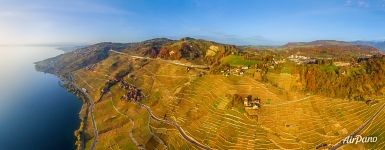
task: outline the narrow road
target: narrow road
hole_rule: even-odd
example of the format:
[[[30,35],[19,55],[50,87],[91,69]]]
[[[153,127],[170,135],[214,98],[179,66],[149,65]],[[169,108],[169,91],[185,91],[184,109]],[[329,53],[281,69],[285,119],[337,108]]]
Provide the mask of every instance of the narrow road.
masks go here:
[[[193,138],[186,134],[186,132],[175,122],[174,122],[167,120],[161,119],[155,116],[152,112],[150,108],[146,105],[139,103],[138,103],[140,106],[145,108],[151,117],[152,118],[158,121],[163,122],[170,125],[174,126],[178,131],[180,134],[184,139],[192,144],[197,147],[201,149],[210,150],[211,148],[197,141]]]
[[[91,117],[94,130],[94,136],[95,134],[94,140],[91,146],[90,150],[94,150],[95,146],[97,142],[98,135],[98,131],[96,123],[94,117],[93,113],[94,107],[94,101],[91,99],[90,98],[91,102],[90,109],[91,113]]]
[[[379,110],[365,122],[360,126],[353,132],[340,141],[332,147],[331,146],[330,150],[335,150],[346,144],[346,143],[343,142],[345,138],[350,137],[354,137],[369,125],[380,113],[381,112],[385,109],[385,103],[378,109]]]
[[[307,96],[307,97],[300,99],[289,101],[277,104],[272,105],[270,104],[265,104],[262,106],[267,107],[278,106],[285,105],[298,102],[306,100],[314,96]]]
[[[143,59],[153,60],[157,60],[173,64],[186,67],[194,68],[205,69],[209,69],[209,66],[203,65],[199,65],[187,64],[174,60],[167,60],[154,58],[138,56],[133,55],[129,55],[125,53],[119,52],[114,50],[110,50],[111,52],[123,55],[134,58]]]
[[[87,98],[90,105],[89,108],[90,112],[94,131],[94,136],[95,134],[94,140],[91,146],[90,150],[94,150],[97,140],[98,136],[98,131],[95,119],[94,118],[93,112],[94,108],[94,103],[93,99],[89,96],[87,92],[85,92],[76,84],[73,81],[71,82],[74,87],[79,91],[83,93],[86,97]],[[72,79],[72,76],[71,77]]]
[[[177,129],[180,134],[184,139],[198,148],[207,150],[212,149],[205,145],[204,145],[197,141],[193,138],[186,134],[186,132],[175,122],[170,121],[161,119],[159,118],[154,115],[149,107],[143,104],[139,103],[140,106],[145,108],[145,110],[149,113],[150,117],[156,120],[173,126]],[[168,60],[149,58],[151,57],[145,57],[128,55],[128,54],[112,50],[109,50],[112,52],[134,58],[142,59],[155,60],[163,61],[169,63],[186,67],[196,68],[203,69],[207,69],[210,67],[203,65],[195,65],[185,64],[180,62]],[[94,149],[96,145],[98,136],[98,132],[95,119],[94,118],[93,112],[94,108],[94,102],[92,98],[85,92],[73,82],[74,86],[80,91],[89,99],[90,103],[89,110],[90,108],[91,113],[91,117],[94,130],[94,133],[95,137],[90,149],[95,150]]]

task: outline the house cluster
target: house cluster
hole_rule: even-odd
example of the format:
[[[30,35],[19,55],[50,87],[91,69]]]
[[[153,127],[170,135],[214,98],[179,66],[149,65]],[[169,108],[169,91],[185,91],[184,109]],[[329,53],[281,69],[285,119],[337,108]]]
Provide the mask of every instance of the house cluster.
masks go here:
[[[277,65],[277,64],[281,64],[286,62],[286,59],[276,60],[274,57],[273,59],[273,63]]]
[[[360,63],[368,61],[371,57],[375,57],[375,54],[374,56],[370,55],[361,55],[363,56],[359,56],[354,60],[350,62],[350,66],[353,67],[359,67],[360,65]]]
[[[140,89],[136,88],[135,86],[125,82],[125,81],[122,80],[120,83],[120,87],[125,89],[128,90],[126,94],[124,94],[121,98],[121,100],[132,101],[136,102],[140,101],[143,97],[143,96]]]
[[[358,63],[366,61],[368,61],[370,57],[371,59],[372,55],[362,55],[364,56],[359,56],[357,59],[357,61]]]
[[[299,55],[291,55],[287,58],[290,60],[298,64],[298,65],[301,64],[316,64],[317,62],[317,60],[313,58],[308,57]]]
[[[233,75],[238,76],[243,76],[245,74],[246,70],[250,69],[249,68],[248,66],[239,66],[235,67],[229,67],[222,70],[221,71],[222,75],[227,76]]]
[[[248,96],[244,98],[244,107],[247,109],[252,109],[256,110],[260,108],[261,106],[261,100],[257,97],[253,99],[251,95],[248,95]]]

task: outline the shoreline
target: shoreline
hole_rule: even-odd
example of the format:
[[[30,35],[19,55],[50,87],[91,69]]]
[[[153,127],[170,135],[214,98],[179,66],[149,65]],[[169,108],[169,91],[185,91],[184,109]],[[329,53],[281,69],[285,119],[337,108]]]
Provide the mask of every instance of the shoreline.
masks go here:
[[[78,150],[84,150],[86,146],[86,135],[87,123],[89,112],[90,105],[89,101],[90,101],[87,97],[83,92],[82,90],[78,89],[75,83],[66,78],[65,77],[54,74],[52,74],[59,78],[61,85],[64,88],[69,92],[75,95],[78,99],[82,101],[82,105],[80,110],[78,113],[78,115],[80,119],[80,124],[78,127],[78,129],[73,132],[73,133],[76,138],[76,142],[75,140],[74,147]],[[85,112],[83,115],[82,112],[85,111]]]

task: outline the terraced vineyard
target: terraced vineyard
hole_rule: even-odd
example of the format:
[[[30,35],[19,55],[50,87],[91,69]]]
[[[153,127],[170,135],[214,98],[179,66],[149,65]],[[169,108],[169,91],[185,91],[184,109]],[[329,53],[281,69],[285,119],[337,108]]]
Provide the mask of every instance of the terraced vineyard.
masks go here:
[[[351,102],[340,99],[332,99],[319,96],[305,96],[297,95],[300,99],[288,100],[278,94],[279,91],[246,77],[231,77],[227,78],[219,75],[208,75],[200,78],[180,75],[183,69],[182,67],[173,71],[164,72],[165,68],[169,69],[170,65],[164,65],[164,68],[157,65],[153,64],[157,71],[151,71],[149,66],[146,70],[138,72],[137,84],[146,87],[147,83],[152,83],[150,95],[155,94],[158,99],[151,107],[158,116],[164,116],[177,122],[187,131],[189,135],[215,149],[242,149],[246,148],[255,149],[274,149],[278,148],[307,149],[312,148],[321,143],[332,144],[337,142],[358,127],[370,116],[376,111],[379,105],[368,107],[365,103]],[[269,104],[259,110],[260,115],[253,117],[247,116],[243,110],[227,107],[232,100],[225,96],[232,93],[247,94],[253,94],[265,100],[269,100]],[[168,135],[166,141],[170,141],[175,140]],[[167,134],[172,131],[177,132],[171,129]]]
[[[215,76],[211,77],[208,76],[195,82],[180,95],[175,103],[170,104],[171,113],[186,129],[190,129],[190,133],[198,139],[216,149],[243,149],[247,148],[254,149],[311,149],[316,145],[324,143],[329,144],[334,144],[361,125],[368,118],[376,111],[379,105],[368,107],[365,103],[350,102],[345,100],[324,98],[319,96],[311,96],[299,101],[293,100],[293,102],[284,102],[277,96],[259,83],[244,79],[239,79],[240,82],[229,84],[228,79]],[[257,118],[251,118],[246,116],[244,112],[234,109],[225,109],[227,104],[230,103],[230,99],[224,97],[225,93],[233,90],[239,90],[236,92],[243,93],[252,92],[264,99],[271,99],[271,104],[265,106],[259,110],[259,114]],[[193,117],[192,113],[199,117]],[[189,120],[194,120],[193,123]]]
[[[141,88],[146,97],[140,102],[150,107],[153,113],[157,117],[170,122],[174,122],[183,129],[188,136],[212,149],[313,149],[318,145],[326,144],[330,146],[337,143],[359,127],[378,110],[384,102],[381,98],[379,104],[371,106],[361,102],[330,98],[317,95],[306,95],[293,88],[299,83],[295,80],[299,78],[287,74],[269,74],[269,79],[277,85],[275,86],[257,81],[250,76],[227,76],[211,74],[201,75],[202,70],[198,69],[185,70],[187,68],[163,61],[149,60],[144,67],[135,65],[133,71],[124,77],[125,81]],[[108,80],[113,79],[114,75],[131,64],[137,64],[140,60],[115,54],[97,64],[93,70],[80,69],[73,74],[75,81],[80,87],[85,88],[95,101],[94,114],[98,132],[96,149],[198,149],[191,142],[187,141],[175,127],[167,123],[151,118],[146,110],[138,104],[119,100],[127,91],[116,85],[112,86],[109,92],[102,96],[100,91]],[[232,101],[234,93],[243,96],[251,95],[261,99],[262,107],[257,111],[257,115],[249,115],[243,107],[237,107],[236,103],[244,103]],[[377,118],[362,132],[362,136],[383,136],[385,124],[381,119],[385,116],[385,112],[381,112]],[[341,147],[352,149],[360,148],[377,149],[384,148],[385,140],[380,138],[377,143],[348,145]],[[92,120],[88,117],[87,124],[87,143],[86,147],[90,147],[94,139]],[[112,69],[111,64],[116,62],[120,63],[119,67]]]
[[[210,58],[206,55],[198,56],[203,58],[192,61],[187,59],[196,59],[195,54],[201,54],[201,49],[207,47],[216,49],[208,44],[214,44],[209,42],[193,52],[191,48],[198,45],[190,45],[185,41],[181,41],[182,48],[180,55],[188,55],[182,50],[191,50],[188,57],[175,60],[171,57],[162,58],[145,55],[141,55],[131,48],[124,51],[103,50],[109,56],[95,64],[90,64],[69,73],[77,87],[90,97],[80,113],[81,117],[87,119],[83,121],[84,130],[76,131],[84,136],[85,148],[98,149],[302,149],[327,148],[337,145],[341,140],[362,128],[358,134],[364,136],[373,136],[378,137],[377,143],[342,145],[341,149],[383,149],[385,144],[384,135],[385,122],[381,119],[385,117],[382,107],[385,102],[383,97],[372,98],[379,102],[374,105],[367,104],[363,101],[353,101],[322,96],[305,92],[304,82],[299,74],[294,73],[295,65],[291,64],[289,68],[268,72],[261,82],[262,78],[253,78],[259,69],[255,66],[241,67],[233,65],[242,65],[245,61],[231,61],[230,65],[216,64],[196,64],[192,63],[214,62],[221,57]],[[233,46],[224,46],[220,53],[224,56],[231,55],[240,60],[244,59]],[[249,96],[260,99],[260,109],[248,109],[243,100]],[[125,87],[127,83],[135,89],[141,91],[140,99],[127,99],[132,89]],[[145,52],[155,49],[157,44],[153,45],[147,43],[138,51]],[[173,54],[166,49],[162,49],[162,55]],[[264,61],[246,61],[252,65]],[[242,74],[233,70],[244,68]],[[236,67],[231,71],[222,68]],[[42,66],[43,70],[52,70],[52,69]],[[264,66],[268,66],[270,62],[265,62]]]

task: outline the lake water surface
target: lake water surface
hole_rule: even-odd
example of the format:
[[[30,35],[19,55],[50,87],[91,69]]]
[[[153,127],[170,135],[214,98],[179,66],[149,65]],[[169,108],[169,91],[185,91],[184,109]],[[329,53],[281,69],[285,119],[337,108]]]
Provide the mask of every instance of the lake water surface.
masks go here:
[[[81,108],[81,101],[72,94],[67,91],[59,85],[59,79],[53,75],[43,73],[35,71],[33,63],[51,57],[64,53],[53,47],[32,47],[0,46],[0,126],[0,150],[66,150],[75,149],[74,142],[75,142],[74,131],[78,128],[80,121],[78,114]]]

